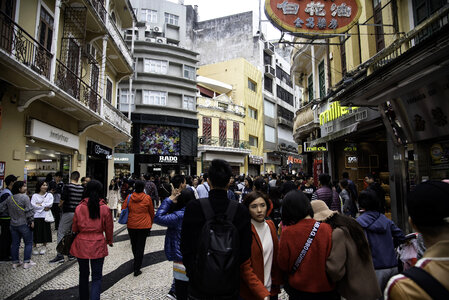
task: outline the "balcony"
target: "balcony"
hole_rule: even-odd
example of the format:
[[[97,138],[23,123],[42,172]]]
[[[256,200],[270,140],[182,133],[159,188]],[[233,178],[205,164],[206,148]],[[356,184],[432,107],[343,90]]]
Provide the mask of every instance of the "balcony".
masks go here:
[[[293,122],[283,117],[278,117],[278,121],[277,119],[279,125],[284,125],[290,128],[293,128]]]
[[[105,120],[106,120],[112,125],[120,130],[129,134],[131,133],[131,121],[122,113],[108,102],[109,101],[104,100],[103,102],[102,109],[102,113]]]
[[[124,57],[128,65],[132,68],[133,65],[133,61],[131,53],[122,35],[122,34],[115,23],[109,15],[109,21],[107,26],[109,33],[112,38],[113,41],[116,45],[119,50],[119,51]]]
[[[318,116],[316,112],[310,108],[312,108],[313,102],[310,103],[300,108],[297,112],[294,120],[293,131],[293,135],[296,142],[300,144],[302,139],[307,138],[310,134],[312,132],[316,129],[320,128]]]
[[[38,74],[43,76],[48,79],[50,79],[50,70],[51,60],[53,56],[48,50],[11,19],[2,11],[0,10],[0,50],[6,52],[8,56],[12,57],[17,61],[29,68]]]
[[[198,139],[198,151],[209,151],[228,152],[245,154],[249,154],[252,152],[249,148],[249,142],[241,140],[237,140],[226,138],[215,137],[199,136]]]
[[[99,0],[89,0],[90,3],[96,12],[98,16],[103,22],[105,25],[106,23],[107,11],[104,6],[103,3],[103,1]]]

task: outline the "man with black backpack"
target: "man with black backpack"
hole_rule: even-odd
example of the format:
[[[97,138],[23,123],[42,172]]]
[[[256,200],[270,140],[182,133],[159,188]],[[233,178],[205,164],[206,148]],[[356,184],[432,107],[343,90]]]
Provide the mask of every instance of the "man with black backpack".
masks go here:
[[[251,256],[251,224],[248,209],[235,201],[230,201],[227,197],[227,186],[232,175],[232,170],[229,164],[224,160],[214,159],[211,164],[208,174],[208,181],[210,188],[209,197],[197,199],[190,201],[186,208],[183,221],[181,236],[181,249],[183,260],[189,280],[189,299],[196,300],[231,300],[238,299],[239,295],[240,265]]]

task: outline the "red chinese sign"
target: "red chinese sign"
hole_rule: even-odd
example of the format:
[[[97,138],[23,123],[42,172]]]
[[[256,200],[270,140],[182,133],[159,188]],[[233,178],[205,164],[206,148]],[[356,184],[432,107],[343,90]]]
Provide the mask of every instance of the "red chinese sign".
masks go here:
[[[265,0],[265,13],[272,24],[281,30],[288,31],[294,34],[333,34],[345,32],[357,22],[361,13],[361,6],[359,0],[320,0],[316,1],[308,0]]]

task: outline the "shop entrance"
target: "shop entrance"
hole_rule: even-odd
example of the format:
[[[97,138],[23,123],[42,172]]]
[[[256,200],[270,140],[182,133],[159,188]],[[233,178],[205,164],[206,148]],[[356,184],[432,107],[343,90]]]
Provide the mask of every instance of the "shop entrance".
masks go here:
[[[108,185],[107,180],[108,168],[107,166],[108,160],[95,157],[91,156],[88,156],[86,172],[87,176],[91,177],[91,179],[94,179],[100,181],[103,185],[103,192],[106,193],[106,189]]]

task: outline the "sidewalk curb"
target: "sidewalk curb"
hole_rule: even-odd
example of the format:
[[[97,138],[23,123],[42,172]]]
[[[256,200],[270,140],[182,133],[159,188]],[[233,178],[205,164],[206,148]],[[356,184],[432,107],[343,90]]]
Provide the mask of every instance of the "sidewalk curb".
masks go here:
[[[72,266],[78,261],[74,260],[72,261],[68,261],[64,263],[32,282],[25,287],[11,295],[7,298],[5,300],[23,299],[31,294],[40,287],[48,281],[52,280],[56,276]],[[114,237],[123,231],[128,227],[125,225],[115,231],[113,234]]]

